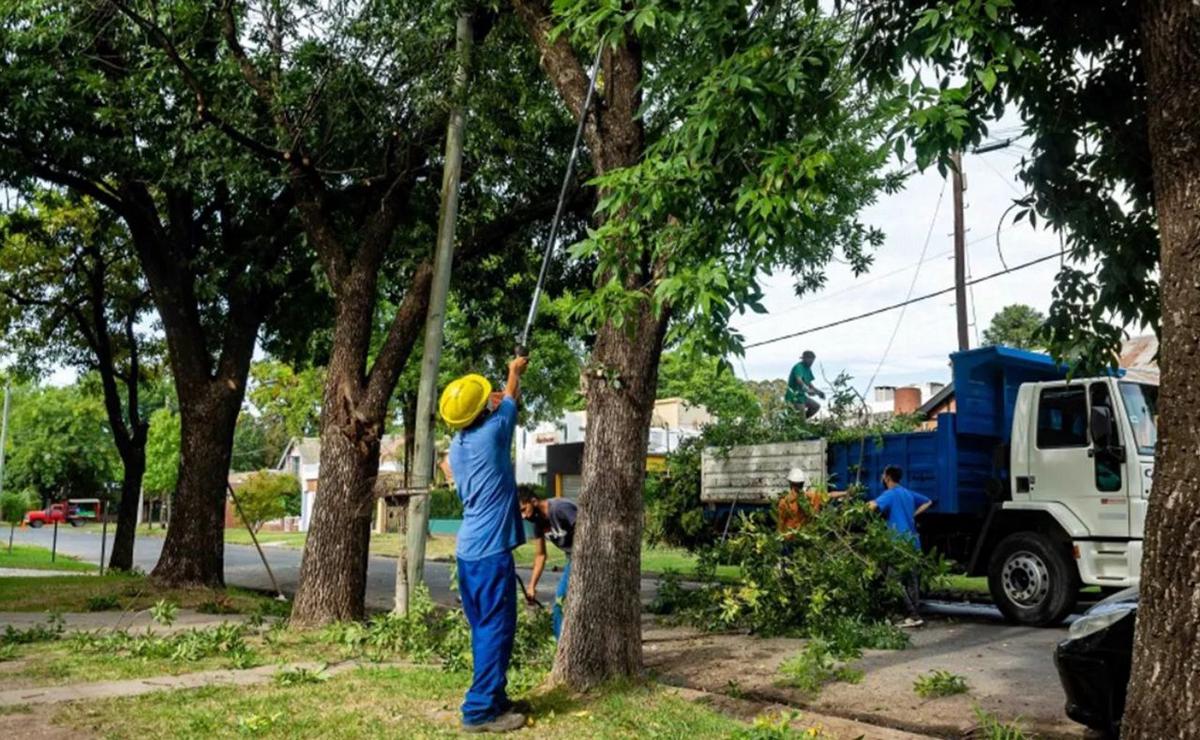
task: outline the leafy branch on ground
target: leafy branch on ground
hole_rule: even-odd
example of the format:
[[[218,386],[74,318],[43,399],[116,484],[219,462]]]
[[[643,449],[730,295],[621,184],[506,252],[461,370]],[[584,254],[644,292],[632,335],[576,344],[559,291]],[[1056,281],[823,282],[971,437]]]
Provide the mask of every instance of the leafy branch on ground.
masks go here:
[[[913,688],[916,694],[923,698],[936,698],[961,694],[969,692],[969,687],[964,677],[947,671],[938,669],[918,677],[914,682]]]
[[[724,544],[701,551],[694,584],[683,585],[677,576],[665,577],[652,609],[659,614],[674,614],[686,622],[708,629],[747,629],[757,634],[819,637],[838,646],[838,650],[903,647],[907,640],[884,621],[901,611],[904,577],[915,572],[924,583],[937,582],[948,570],[940,556],[922,554],[904,540],[898,539],[879,515],[860,502],[845,502],[813,512],[804,526],[784,534],[749,517],[742,520],[739,531]],[[725,583],[714,576],[717,563],[737,565],[742,577],[738,583]]]
[[[824,685],[833,682],[859,683],[864,675],[862,671],[849,666],[846,662],[861,656],[860,651],[837,652],[831,644],[819,639],[812,639],[800,653],[784,662],[779,669],[784,678],[780,684],[796,689],[809,696],[815,696]]]
[[[291,687],[312,684],[322,683],[330,679],[324,668],[310,669],[301,666],[296,668],[281,670],[274,675],[274,684],[281,687]]]
[[[977,725],[969,736],[977,740],[1031,740],[1031,736],[1026,733],[1019,724],[1019,718],[1006,723],[976,705],[973,710],[977,721]]]
[[[154,622],[165,627],[169,627],[173,625],[177,618],[178,614],[178,604],[161,598],[150,610],[150,614]]]

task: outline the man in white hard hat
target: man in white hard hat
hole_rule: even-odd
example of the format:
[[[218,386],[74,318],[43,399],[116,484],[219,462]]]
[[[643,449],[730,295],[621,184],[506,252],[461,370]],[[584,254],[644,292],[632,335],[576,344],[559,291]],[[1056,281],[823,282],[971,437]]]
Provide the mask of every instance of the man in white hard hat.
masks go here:
[[[846,492],[824,492],[806,486],[810,476],[801,468],[793,466],[788,474],[789,491],[779,499],[777,507],[777,521],[778,531],[785,534],[793,531],[805,525],[810,515],[814,515],[830,500],[844,497]],[[807,507],[801,503],[801,494],[807,499]]]

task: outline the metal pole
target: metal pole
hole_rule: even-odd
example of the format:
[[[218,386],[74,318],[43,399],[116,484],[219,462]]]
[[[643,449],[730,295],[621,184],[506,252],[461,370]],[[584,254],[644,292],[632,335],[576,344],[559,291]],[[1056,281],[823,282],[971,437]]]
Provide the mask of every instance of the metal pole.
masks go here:
[[[6,437],[10,403],[10,386],[6,384],[4,392],[3,411],[0,417],[0,494],[3,493],[5,458]]]
[[[101,509],[102,533],[100,563],[100,568],[99,575],[103,577],[105,568],[106,550],[107,522],[107,500],[103,500]]]
[[[52,544],[51,563],[55,562],[56,558],[56,552],[58,528],[58,522],[56,518],[53,522],[53,533]]]
[[[965,189],[962,173],[961,153],[956,151],[951,156],[953,166],[952,176],[954,215],[955,300],[957,321],[958,349],[964,351],[970,348],[968,329],[966,283],[965,248],[965,235],[963,193]]]
[[[465,115],[464,108],[473,35],[470,15],[460,14],[456,26],[456,52],[458,57],[453,94],[454,98],[447,130],[440,213],[429,307],[427,317],[414,427],[415,445],[411,484],[413,488],[428,488],[432,479],[434,452],[434,399],[443,340],[445,313],[452,264],[461,172]],[[408,504],[405,543],[406,557],[397,560],[397,568],[407,568],[403,584],[397,579],[396,611],[404,614],[410,604],[412,588],[423,581],[424,560],[429,513],[428,496],[414,496]]]
[[[573,145],[571,149],[547,243],[526,322],[518,341],[517,355],[522,356],[527,355],[529,338],[536,315],[549,263],[555,247],[567,193],[570,186],[576,160],[590,105],[594,92],[604,44],[598,44],[589,77],[589,83],[578,123]]]
[[[263,563],[273,587],[277,594],[279,600],[283,601],[287,599],[282,592],[257,539],[256,535],[245,516],[232,486],[227,482],[227,488],[233,501],[239,517],[243,522],[247,529],[251,537],[253,543]]]

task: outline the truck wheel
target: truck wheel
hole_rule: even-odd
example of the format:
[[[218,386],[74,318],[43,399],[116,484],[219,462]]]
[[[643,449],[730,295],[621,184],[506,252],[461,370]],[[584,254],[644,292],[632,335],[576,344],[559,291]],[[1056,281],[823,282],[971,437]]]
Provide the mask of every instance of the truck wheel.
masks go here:
[[[1059,624],[1076,605],[1080,585],[1076,568],[1070,560],[1064,547],[1047,535],[1035,532],[1017,532],[1000,541],[990,560],[988,578],[989,590],[1000,611],[1010,620],[1030,626],[1047,626]]]
[[[72,527],[77,528],[83,526],[84,522],[79,519],[72,519],[68,521]]]
[[[41,528],[44,524],[44,522],[40,520],[33,520],[29,522],[29,528],[36,529]]]

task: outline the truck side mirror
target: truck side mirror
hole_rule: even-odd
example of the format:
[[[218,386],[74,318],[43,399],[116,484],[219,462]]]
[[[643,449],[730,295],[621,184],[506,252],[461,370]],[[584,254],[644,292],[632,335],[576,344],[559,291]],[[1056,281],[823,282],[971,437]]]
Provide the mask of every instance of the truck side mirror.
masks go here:
[[[1093,443],[1098,447],[1103,448],[1108,447],[1111,439],[1112,423],[1111,412],[1109,408],[1102,406],[1093,406],[1091,410],[1090,419],[1090,430]]]

